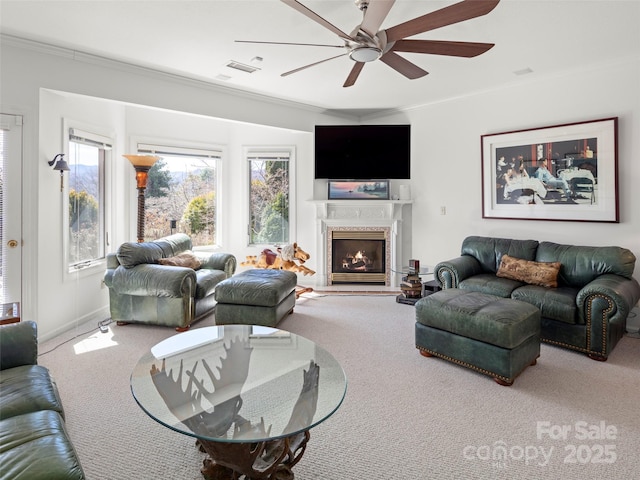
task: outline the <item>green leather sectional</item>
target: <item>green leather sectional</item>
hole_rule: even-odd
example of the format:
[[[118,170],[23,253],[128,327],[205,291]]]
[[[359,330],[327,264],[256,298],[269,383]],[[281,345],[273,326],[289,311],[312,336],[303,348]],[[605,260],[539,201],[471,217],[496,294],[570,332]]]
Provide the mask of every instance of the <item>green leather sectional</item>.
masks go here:
[[[74,480],[86,478],[65,428],[63,408],[55,382],[46,368],[37,364],[37,326],[32,320],[0,327],[0,480]]]
[[[614,246],[595,247],[557,244],[543,241],[471,236],[462,241],[461,256],[438,264],[434,270],[435,277],[443,289],[455,288],[524,301],[537,307],[541,313],[541,340],[547,343],[579,351],[597,360],[605,361],[625,332],[627,318],[631,310],[640,299],[640,285],[633,275],[636,258],[630,250]],[[556,288],[543,287],[496,276],[503,255],[538,262],[561,262]]]
[[[134,243],[128,242],[121,245],[116,254],[107,254],[107,270],[104,277],[105,283],[109,290],[111,320],[121,323],[141,323],[175,327],[178,331],[186,329],[195,321],[212,312],[215,306],[214,291],[217,284],[233,275],[236,268],[236,257],[228,253],[209,253],[193,252],[194,256],[198,257],[200,265],[197,270],[183,266],[160,265],[161,259],[168,259],[192,250],[192,241],[186,234],[175,234],[149,242]]]

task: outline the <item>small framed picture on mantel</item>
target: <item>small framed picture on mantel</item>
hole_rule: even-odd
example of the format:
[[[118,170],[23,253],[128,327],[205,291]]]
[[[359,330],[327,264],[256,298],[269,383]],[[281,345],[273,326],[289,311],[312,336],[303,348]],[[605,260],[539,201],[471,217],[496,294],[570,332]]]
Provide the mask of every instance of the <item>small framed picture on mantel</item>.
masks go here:
[[[389,180],[354,181],[346,180],[328,180],[328,200],[389,200]]]

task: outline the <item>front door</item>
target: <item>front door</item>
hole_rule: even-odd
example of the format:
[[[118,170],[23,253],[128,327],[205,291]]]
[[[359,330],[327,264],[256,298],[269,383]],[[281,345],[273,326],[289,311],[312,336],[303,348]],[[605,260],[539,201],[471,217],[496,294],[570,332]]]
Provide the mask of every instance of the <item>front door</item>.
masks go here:
[[[22,180],[22,116],[0,114],[0,246],[0,303],[21,302],[22,268],[22,196],[21,192]]]

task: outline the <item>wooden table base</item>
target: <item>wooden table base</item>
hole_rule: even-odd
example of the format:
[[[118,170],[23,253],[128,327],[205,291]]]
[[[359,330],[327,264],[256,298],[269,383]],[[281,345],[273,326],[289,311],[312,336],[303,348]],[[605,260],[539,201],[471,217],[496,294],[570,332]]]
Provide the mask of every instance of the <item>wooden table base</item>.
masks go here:
[[[228,443],[198,440],[199,448],[209,455],[203,462],[201,473],[206,480],[294,480],[292,468],[301,459],[311,434],[306,431],[296,435],[277,440],[255,443]]]

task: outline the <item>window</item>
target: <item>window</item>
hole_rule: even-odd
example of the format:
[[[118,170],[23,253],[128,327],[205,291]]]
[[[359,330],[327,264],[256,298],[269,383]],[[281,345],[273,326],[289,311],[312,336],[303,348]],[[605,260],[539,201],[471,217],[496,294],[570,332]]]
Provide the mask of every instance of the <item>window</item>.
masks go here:
[[[142,144],[138,144],[138,153],[156,155],[161,157],[150,170],[145,195],[145,239],[152,240],[174,233],[185,233],[190,235],[194,248],[217,245],[217,219],[218,163],[221,159],[222,151],[214,150]]]
[[[290,208],[292,204],[290,182],[291,152],[283,152],[249,151],[247,157],[249,164],[250,179],[249,196],[249,244],[284,244],[290,242],[291,218]]]
[[[68,259],[69,267],[78,269],[105,257],[105,164],[111,153],[111,140],[102,136],[72,128],[69,131],[68,164],[70,168],[69,175],[69,220]]]

